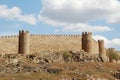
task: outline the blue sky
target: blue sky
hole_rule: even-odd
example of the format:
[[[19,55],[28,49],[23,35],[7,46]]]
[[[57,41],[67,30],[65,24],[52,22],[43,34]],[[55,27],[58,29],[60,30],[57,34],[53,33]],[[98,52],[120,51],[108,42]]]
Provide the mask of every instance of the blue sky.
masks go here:
[[[88,31],[92,32],[93,33],[93,37],[95,40],[100,39],[104,39],[105,41],[106,47],[114,47],[118,50],[120,50],[120,33],[119,29],[120,23],[120,1],[118,0],[97,0],[97,2],[94,0],[41,0],[0,0],[0,34],[3,35],[7,35],[18,34],[18,31],[24,29],[24,30],[28,30],[32,33],[41,34],[81,34],[81,32]]]

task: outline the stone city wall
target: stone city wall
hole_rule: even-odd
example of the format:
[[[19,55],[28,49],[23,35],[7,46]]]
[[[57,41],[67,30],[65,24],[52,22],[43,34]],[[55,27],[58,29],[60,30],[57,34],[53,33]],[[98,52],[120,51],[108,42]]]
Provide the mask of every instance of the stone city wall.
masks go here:
[[[81,36],[79,35],[31,35],[30,38],[30,53],[32,53],[36,52],[49,50],[52,51],[57,51],[72,50],[81,50],[82,49],[81,46],[82,45],[81,42]]]
[[[30,48],[30,53],[34,53],[42,51],[50,50],[51,51],[67,50],[81,50],[81,36],[79,35],[35,35],[31,34],[30,37],[30,42],[29,40]],[[18,36],[2,36],[4,37],[0,37],[0,54],[4,54],[2,53],[6,54],[11,53],[16,53],[14,54],[18,53]]]
[[[18,53],[18,36],[1,36],[0,39],[0,54],[5,54],[14,53]]]
[[[93,54],[98,54],[99,52],[99,46],[97,41],[93,40],[92,44],[93,42],[93,47],[92,48]]]
[[[31,35],[27,34],[30,32],[27,32],[23,31],[22,35],[25,35],[23,36],[19,36],[19,38],[18,40],[18,36],[1,36],[0,39],[0,54],[2,54],[15,53],[15,54],[25,49],[26,50],[30,50],[25,52],[36,53],[42,51],[58,51],[73,50],[82,50],[82,46],[83,44],[87,51],[87,46],[90,50],[88,51],[91,51],[91,54],[99,54],[99,47],[98,42],[92,39],[91,40],[92,36],[90,32],[90,35],[91,37],[89,37],[89,33],[87,33],[87,39],[84,39],[86,40],[82,42],[82,36],[80,35],[45,35],[29,34]],[[29,48],[25,48],[24,46],[29,46]],[[29,37],[24,37],[24,36],[28,36]],[[25,45],[25,44],[29,44],[30,45]],[[81,43],[85,42],[84,43],[84,44]],[[24,38],[25,40],[22,39]],[[87,45],[90,44],[92,45]],[[86,42],[87,40],[87,44]],[[90,40],[92,41],[89,41]]]

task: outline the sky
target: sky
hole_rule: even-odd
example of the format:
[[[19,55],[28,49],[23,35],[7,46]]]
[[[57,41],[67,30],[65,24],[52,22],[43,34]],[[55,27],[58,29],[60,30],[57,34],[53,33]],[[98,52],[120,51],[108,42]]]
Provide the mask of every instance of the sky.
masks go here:
[[[118,49],[116,50],[120,50],[120,4],[120,0],[0,0],[0,35],[13,35],[18,34],[18,31],[21,30],[28,30],[31,32],[29,33],[38,34],[80,34],[83,32],[92,32],[93,34],[93,38],[96,40],[100,39],[104,39],[105,41],[105,47],[107,48],[112,47]]]

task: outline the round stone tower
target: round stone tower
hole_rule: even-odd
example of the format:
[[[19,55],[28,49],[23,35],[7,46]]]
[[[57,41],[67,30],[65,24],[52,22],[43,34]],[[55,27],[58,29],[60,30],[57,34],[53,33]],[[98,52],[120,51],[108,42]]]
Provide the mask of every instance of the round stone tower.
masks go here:
[[[21,41],[23,41],[22,38],[23,36],[22,31],[19,31],[19,35],[18,42],[18,53],[21,54],[22,54],[22,47],[21,47],[23,42]]]
[[[93,39],[92,41],[92,33],[90,32],[87,33],[87,32],[83,33],[82,34],[82,49],[87,52],[90,53],[92,53],[93,44],[92,43]]]
[[[99,52],[99,54],[104,62],[108,61],[107,60],[107,57],[105,48],[104,44],[104,40],[98,40]]]
[[[23,31],[19,31],[19,51],[18,49],[19,53],[20,54],[29,54],[29,31],[27,31],[21,30]]]
[[[98,40],[99,50],[100,55],[105,55],[105,49],[104,44],[104,40]]]
[[[82,32],[82,50],[86,51],[85,50],[86,45],[85,47],[86,44],[85,43],[86,40],[85,39],[85,34],[86,33]]]

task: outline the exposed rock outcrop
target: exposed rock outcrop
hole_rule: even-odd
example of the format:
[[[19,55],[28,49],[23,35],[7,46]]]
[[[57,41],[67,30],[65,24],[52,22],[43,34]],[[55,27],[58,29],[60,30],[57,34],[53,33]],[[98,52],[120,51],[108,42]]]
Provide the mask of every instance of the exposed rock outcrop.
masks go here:
[[[24,55],[18,54],[5,54],[0,56],[2,57],[0,57],[2,60],[0,62],[1,66],[0,64],[0,72],[5,73],[11,73],[26,72],[33,72],[40,71],[43,67],[44,69],[44,64],[53,63],[63,63],[68,62],[66,63],[73,62],[99,62],[101,61],[99,57],[97,56],[93,56],[92,54],[92,56],[87,53],[83,51],[77,51],[74,50],[70,51],[45,51],[34,54],[28,54]],[[52,73],[57,73],[61,70],[54,69],[56,70],[51,69],[47,69],[47,72]],[[25,63],[30,63],[28,64]]]

